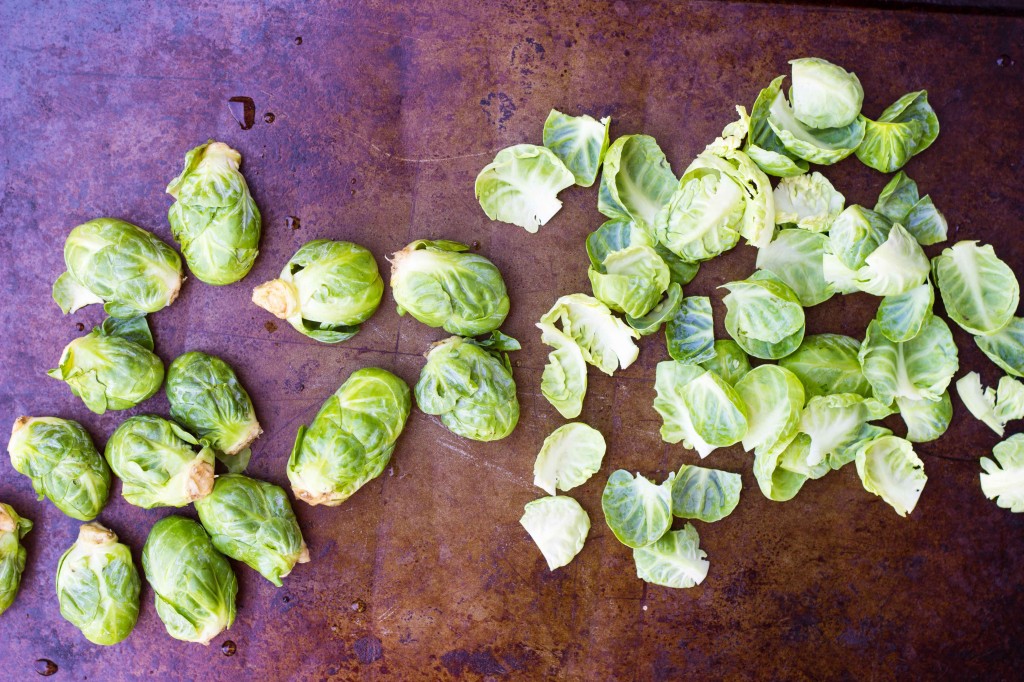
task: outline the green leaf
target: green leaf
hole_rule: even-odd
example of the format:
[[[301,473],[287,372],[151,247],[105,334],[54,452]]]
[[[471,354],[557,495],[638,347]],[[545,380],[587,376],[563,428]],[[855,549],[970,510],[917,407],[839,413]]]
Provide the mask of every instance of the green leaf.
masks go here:
[[[603,263],[603,273],[591,266],[588,273],[595,297],[617,312],[623,312],[633,317],[641,317],[655,307],[670,284],[670,273],[668,267],[653,248],[648,246],[632,246],[608,254]]]
[[[628,135],[619,138],[607,149],[599,191],[598,210],[607,217],[632,220],[642,229],[650,231],[658,214],[668,201],[677,183],[676,179],[664,154],[653,137],[642,135]]]
[[[865,490],[879,496],[894,508],[901,517],[913,512],[927,479],[924,470],[923,463],[913,450],[913,446],[909,441],[890,435],[875,439],[864,444],[856,452],[856,468]]]
[[[931,316],[934,299],[934,290],[928,281],[920,286],[898,295],[884,297],[879,305],[875,319],[878,323],[880,332],[889,340],[897,343],[910,340],[916,336]]]
[[[828,246],[828,239],[826,235],[810,232],[804,229],[781,229],[772,242],[758,251],[756,267],[770,272],[793,290],[802,307],[811,307],[826,301],[835,294],[835,289],[825,278],[823,268],[823,258]]]
[[[997,332],[1010,323],[1019,304],[1019,285],[1015,274],[1007,264],[997,257],[991,245],[978,246],[977,241],[962,241],[949,248],[933,259],[932,267],[947,315],[963,328],[973,334],[991,334]]]
[[[777,177],[790,177],[799,175],[808,171],[809,167],[806,162],[787,150],[768,122],[769,112],[772,104],[779,95],[785,76],[779,76],[772,81],[769,86],[761,90],[751,110],[749,124],[749,135],[744,150],[763,172]]]
[[[666,532],[660,539],[650,545],[640,548],[635,548],[633,553],[638,578],[652,584],[674,588],[689,588],[701,583],[706,577],[709,567],[705,552],[699,549],[699,537],[692,524],[687,524],[682,530]]]
[[[542,394],[559,412],[565,419],[574,419],[580,415],[587,388],[587,371],[585,359],[579,347],[572,338],[564,334],[552,325],[537,324],[542,330],[542,342],[554,348],[548,356],[548,362],[543,371],[541,383]]]
[[[526,505],[520,523],[529,534],[543,554],[550,570],[554,570],[568,564],[582,550],[590,528],[590,518],[575,499],[565,496],[552,496],[532,501]]]
[[[790,94],[795,117],[805,125],[818,129],[837,128],[852,124],[860,112],[864,95],[861,84],[856,75],[826,60],[818,58],[803,58],[790,61],[793,82]]]
[[[601,432],[584,423],[571,423],[559,427],[546,438],[534,464],[534,484],[552,495],[557,495],[556,490],[567,491],[585,483],[591,476],[599,470],[606,450],[605,440]]]
[[[837,469],[852,460],[856,445],[875,433],[868,422],[885,418],[892,410],[879,401],[853,394],[846,393],[812,397],[807,403],[800,418],[799,430],[810,437],[806,458],[806,465],[812,467],[826,461],[833,469]]]
[[[634,340],[639,338],[639,334],[613,315],[608,307],[598,300],[584,294],[573,294],[560,297],[551,309],[541,319],[538,325],[543,331],[543,325],[554,326],[575,341],[587,362],[597,367],[610,376],[620,367],[624,370],[635,361],[639,352]]]
[[[799,348],[792,354],[780,360],[779,365],[795,373],[805,387],[808,398],[818,396],[842,393],[854,393],[866,398],[872,395],[871,386],[863,375],[858,358],[860,342],[850,337],[836,334],[820,334],[805,337]]]
[[[673,280],[669,286],[663,299],[645,315],[638,317],[632,317],[626,314],[626,322],[642,336],[650,335],[658,332],[662,325],[673,318],[683,299],[682,286]]]
[[[1008,323],[998,331],[988,335],[975,337],[975,342],[990,360],[1006,372],[1015,376],[1024,377],[1024,318],[1012,317]]]
[[[552,109],[545,122],[543,130],[543,144],[561,160],[574,176],[576,184],[589,188],[594,182],[609,144],[609,135],[610,117],[605,117],[598,121],[588,115],[578,116],[570,116]]]
[[[705,369],[714,372],[725,381],[733,386],[751,370],[749,358],[736,342],[728,340],[716,340],[714,344],[715,356],[698,364]]]
[[[835,189],[826,177],[817,172],[784,178],[776,186],[773,194],[775,203],[775,221],[777,225],[790,225],[813,232],[826,232],[834,220],[843,210],[845,197]]]
[[[1016,434],[994,446],[992,459],[983,456],[980,461],[983,472],[980,477],[981,488],[986,497],[996,501],[998,506],[1016,513],[1024,512],[1024,434]]]
[[[763,365],[750,370],[736,385],[736,390],[746,408],[748,428],[742,440],[743,449],[763,453],[781,452],[796,436],[805,402],[805,390],[798,377],[791,371],[775,365]]]
[[[674,517],[712,522],[722,519],[731,514],[739,502],[742,482],[739,474],[719,470],[683,464],[672,483],[672,513]]]
[[[620,469],[611,474],[602,495],[602,508],[607,524],[617,539],[628,547],[637,548],[652,544],[662,537],[670,528],[672,521],[672,490],[673,474],[661,485],[655,484],[639,474],[635,478],[626,471]]]
[[[764,359],[779,359],[793,352],[801,343],[805,327],[804,312],[796,295],[789,287],[770,272],[759,271],[747,279],[722,285],[731,292],[723,298],[727,310],[725,325],[730,336],[750,355]]]
[[[528,144],[520,144],[501,150],[492,162],[482,169],[475,182],[475,194],[482,208],[490,219],[517,225],[534,234],[559,211],[562,204],[556,194],[575,183],[574,175],[553,152],[547,148]]]
[[[897,398],[896,403],[902,418],[907,427],[907,440],[913,442],[927,442],[935,440],[945,433],[952,419],[952,405],[948,391],[945,391],[939,401],[921,400],[912,400],[904,398]]]
[[[864,375],[872,386],[875,397],[886,405],[890,405],[894,398],[901,397],[913,400],[939,400],[959,366],[957,349],[948,326],[940,318],[932,316],[924,325],[919,333],[908,341],[897,343],[891,341],[882,334],[879,323],[873,320],[869,325],[866,336],[859,353],[859,358]]]
[[[780,90],[771,104],[768,113],[768,124],[789,153],[812,163],[824,165],[830,165],[842,160],[854,152],[864,139],[865,125],[860,116],[844,126],[819,129],[808,127],[797,118]]]
[[[685,297],[674,315],[668,320],[665,331],[668,352],[673,359],[683,363],[698,364],[714,357],[714,335],[711,303],[708,297],[694,297]]]

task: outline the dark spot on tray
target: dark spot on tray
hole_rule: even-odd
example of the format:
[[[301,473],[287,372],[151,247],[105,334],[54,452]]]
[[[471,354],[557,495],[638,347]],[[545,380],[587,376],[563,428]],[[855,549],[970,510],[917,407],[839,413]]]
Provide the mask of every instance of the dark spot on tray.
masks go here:
[[[456,649],[441,656],[441,662],[451,675],[458,677],[466,670],[476,675],[506,675],[508,671],[494,656],[490,650],[482,649],[471,652],[461,649]]]
[[[263,325],[267,331],[271,333],[275,332],[277,329],[277,325],[272,321],[268,321]]]
[[[491,91],[486,98],[481,100],[481,105],[487,118],[488,123],[492,124],[496,124],[499,130],[505,130],[505,124],[514,114],[516,110],[516,106],[512,98],[504,92],[495,93]],[[497,109],[497,117],[495,117],[492,107],[496,105]]]
[[[353,646],[356,656],[360,663],[365,664],[373,663],[383,657],[383,649],[381,640],[374,636],[370,635],[356,640]]]
[[[36,660],[34,667],[34,669],[40,676],[52,676],[58,672],[58,667],[56,663],[51,660],[42,658]]]

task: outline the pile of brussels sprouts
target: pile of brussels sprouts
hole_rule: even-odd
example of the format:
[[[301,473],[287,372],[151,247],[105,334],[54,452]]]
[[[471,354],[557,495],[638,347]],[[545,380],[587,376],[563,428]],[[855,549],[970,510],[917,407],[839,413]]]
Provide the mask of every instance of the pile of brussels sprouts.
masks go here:
[[[1013,271],[987,246],[964,240],[929,259],[923,248],[947,240],[947,221],[902,170],[890,178],[873,209],[850,204],[812,164],[831,165],[851,155],[880,172],[895,172],[936,140],[940,126],[924,91],[905,94],[873,121],[862,114],[863,89],[857,76],[825,59],[792,60],[792,82],[787,99],[781,75],[760,92],[748,116],[745,108],[677,179],[653,137],[627,134],[609,144],[609,120],[551,112],[543,129],[543,147],[523,143],[501,151],[476,179],[476,194],[487,216],[535,231],[560,209],[557,193],[572,184],[591,186],[602,168],[597,209],[609,219],[586,239],[592,294],[563,295],[539,321],[542,342],[553,348],[542,376],[542,394],[567,420],[579,416],[587,389],[587,363],[610,375],[638,358],[637,339],[663,329],[670,360],[657,365],[654,409],[662,417],[661,438],[697,451],[700,457],[737,443],[753,455],[753,473],[764,496],[777,501],[792,499],[806,482],[853,462],[864,487],[905,516],[913,510],[928,477],[912,443],[934,440],[946,432],[953,412],[947,389],[959,367],[957,348],[946,322],[932,313],[937,285],[948,317],[975,336],[978,346],[1006,373],[995,390],[983,388],[976,372],[959,379],[957,389],[970,411],[1001,435],[1007,421],[1024,418],[1024,352],[1024,319],[1015,316],[1020,289]],[[703,581],[709,568],[694,525],[671,531],[673,517],[711,522],[727,516],[738,504],[741,485],[739,474],[685,464],[660,484],[622,470],[610,474],[601,500],[605,519],[614,535],[633,551],[638,577],[668,587],[690,587]],[[575,500],[555,494],[580,483],[599,469],[605,444],[576,423],[552,433],[537,461],[537,484],[552,496],[529,503],[521,521],[553,569],[567,564],[582,548],[591,523]],[[747,279],[724,284],[725,327],[731,339],[715,340],[710,298],[682,294],[703,263],[735,247],[741,237],[758,249],[756,271]],[[856,291],[881,298],[863,341],[836,334],[805,335],[804,309]],[[981,488],[1002,507],[1024,513],[1024,433],[998,444],[993,459],[982,458]],[[897,412],[906,424],[905,438],[874,422]]]

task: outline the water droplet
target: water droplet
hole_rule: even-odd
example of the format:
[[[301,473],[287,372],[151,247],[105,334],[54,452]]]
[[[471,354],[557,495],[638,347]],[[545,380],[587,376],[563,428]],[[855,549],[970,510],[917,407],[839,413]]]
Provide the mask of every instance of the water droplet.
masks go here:
[[[86,326],[82,323],[80,322],[75,324],[77,331],[81,332],[84,331],[85,327]]]
[[[271,333],[275,332],[277,330],[277,326],[274,322],[270,321],[269,321],[264,324],[267,331]]]
[[[517,367],[517,368],[522,366],[520,360],[515,360],[514,362],[514,366]]]
[[[235,643],[231,640],[227,640],[222,643],[221,648],[223,655],[227,656],[231,656],[235,655],[237,651],[237,647]]]
[[[996,61],[997,65],[1001,67],[1012,66],[1016,63],[1011,56],[1007,54],[1003,54],[998,57]]]
[[[353,601],[350,607],[353,612],[361,613],[365,611],[367,607],[365,602],[360,599],[355,599],[357,600]]]
[[[243,130],[247,130],[253,127],[255,119],[255,106],[252,98],[241,96],[237,96],[229,99],[228,106],[230,113]]]
[[[301,225],[300,218],[296,216],[287,216],[286,220],[286,224],[290,229],[295,230],[300,229]]]
[[[274,122],[276,118],[275,114],[271,112],[266,112],[263,117],[264,123],[270,124]]]
[[[298,36],[294,39],[294,43],[297,45],[302,45],[303,41],[302,36]]]
[[[56,663],[51,660],[42,658],[36,660],[35,665],[35,670],[39,675],[46,676],[52,676],[58,672],[58,667]]]

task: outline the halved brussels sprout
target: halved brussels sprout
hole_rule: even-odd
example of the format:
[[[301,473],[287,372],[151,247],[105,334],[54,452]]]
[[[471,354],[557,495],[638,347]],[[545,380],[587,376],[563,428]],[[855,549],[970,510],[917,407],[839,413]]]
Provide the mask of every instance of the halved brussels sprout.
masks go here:
[[[1024,377],[1024,318],[1012,317],[1010,321],[1002,328],[996,332],[983,336],[975,336],[975,343],[993,363],[1008,373],[1015,376]]]
[[[166,506],[182,507],[209,494],[214,484],[214,453],[211,448],[201,444],[190,434],[173,422],[155,415],[137,415],[128,419],[117,428],[106,444],[104,455],[114,473],[122,480],[122,494],[128,503],[145,508]]]
[[[52,296],[65,314],[90,304],[103,302],[107,314],[116,317],[133,317],[157,311],[173,303],[179,293],[182,282],[182,264],[177,253],[152,233],[127,222],[110,218],[99,218],[75,227],[68,236],[64,248],[64,257],[67,270],[53,284]]]
[[[674,588],[689,588],[701,583],[706,577],[709,567],[705,552],[699,549],[699,536],[692,524],[687,523],[682,530],[666,532],[663,536],[653,543],[640,548],[634,548],[633,554],[638,578],[652,584]]]
[[[560,210],[562,203],[557,197],[558,192],[574,184],[575,176],[552,151],[544,147],[528,144],[519,144],[501,150],[492,162],[481,170],[475,181],[475,194],[482,208],[490,219],[517,225],[534,234]]]
[[[887,108],[876,122],[860,116],[866,127],[863,142],[856,150],[858,158],[866,165],[884,173],[890,173],[899,169],[912,157],[930,146],[939,134],[939,123],[934,111],[928,102],[926,90],[906,94]]]
[[[496,336],[497,345],[456,336],[434,344],[426,356],[427,360],[414,390],[418,407],[427,414],[440,416],[442,423],[454,434],[479,441],[501,440],[512,432],[519,420],[519,405],[510,362],[503,351],[519,349],[519,343],[501,335],[509,344]]]
[[[575,499],[567,496],[552,496],[538,499],[526,504],[520,522],[541,551],[551,571],[566,565],[582,550],[591,526],[588,514]]]
[[[82,399],[88,409],[98,414],[111,410],[129,409],[149,398],[159,390],[164,378],[163,361],[153,353],[153,340],[145,317],[121,319],[108,318],[88,334],[72,341],[64,348],[57,367],[46,372],[49,376],[67,383],[73,394]]]
[[[751,366],[748,356],[736,342],[728,340],[716,340],[714,344],[715,356],[700,363],[701,368],[715,372],[718,376],[734,387],[737,382],[751,370]]]
[[[808,172],[809,164],[787,149],[769,124],[768,119],[771,106],[779,95],[785,76],[779,76],[760,92],[751,110],[749,118],[749,133],[744,150],[763,172],[777,177],[792,177]],[[742,107],[738,107],[741,113],[745,113]]]
[[[865,123],[861,117],[856,117],[845,125],[818,129],[804,124],[795,114],[780,87],[768,108],[767,116],[768,124],[783,146],[789,153],[809,162],[824,165],[835,164],[853,153],[864,139]]]
[[[88,522],[96,517],[106,504],[110,486],[110,470],[96,449],[87,431],[77,422],[54,417],[19,417],[14,424],[8,448],[13,468],[31,479],[33,487],[39,498],[47,497],[60,511],[73,518]]]
[[[707,522],[714,522],[730,515],[738,504],[742,487],[740,474],[713,469],[683,464],[672,483],[672,513],[676,518],[697,519]]]
[[[466,336],[475,336],[491,332],[500,326],[509,312],[510,302],[502,275],[490,260],[478,254],[468,252],[469,247],[458,242],[444,240],[440,241],[417,240],[391,256],[391,287],[401,316],[407,312],[420,322],[432,327],[442,327],[450,333]]]
[[[294,513],[285,491],[276,485],[237,474],[217,476],[211,493],[195,502],[196,511],[203,526],[209,534],[214,547],[224,555],[248,565],[278,587],[282,585],[281,578],[290,574],[295,564],[309,562],[309,553]]]
[[[380,475],[388,463],[411,410],[411,396],[407,383],[393,374],[380,368],[365,368],[353,372],[332,396],[327,399],[310,425],[299,427],[287,467],[288,477],[296,497],[311,505],[338,506],[366,483]]]
[[[266,282],[253,290],[252,301],[280,319],[287,320],[292,327],[301,333],[324,343],[338,343],[353,337],[378,308],[383,294],[383,282],[372,254],[362,246],[349,242],[320,239],[307,242],[292,256],[277,279]]]
[[[542,343],[555,348],[548,356],[548,362],[543,371],[541,383],[542,394],[558,411],[565,419],[574,419],[581,413],[583,401],[587,390],[587,374],[586,361],[577,343],[552,325],[539,325],[542,330]]]
[[[807,467],[814,467],[826,461],[832,469],[838,469],[854,459],[858,445],[881,433],[880,428],[867,423],[887,417],[893,411],[877,400],[850,393],[810,397],[801,415],[799,430],[810,437],[805,459]]]
[[[879,305],[875,319],[878,323],[880,332],[891,341],[896,342],[908,341],[916,336],[931,317],[934,300],[934,291],[930,282],[925,283],[902,294],[884,297]]]
[[[665,328],[666,344],[669,355],[676,361],[692,364],[699,364],[713,358],[715,354],[713,320],[711,303],[709,297],[692,296],[683,299],[675,314],[668,321]]]
[[[261,216],[239,167],[242,156],[226,144],[210,140],[186,153],[184,169],[167,187],[166,192],[176,200],[169,210],[168,217],[174,237],[178,242],[190,270],[199,279],[207,284],[224,285],[239,281],[249,272],[257,256],[261,230]]]
[[[949,392],[945,391],[939,401],[932,401],[924,399],[914,400],[903,398],[897,398],[896,403],[902,418],[907,427],[907,434],[906,439],[911,442],[927,442],[935,440],[945,433],[951,421],[953,412]]]
[[[672,522],[672,487],[674,472],[659,486],[638,473],[635,479],[628,471],[619,469],[610,475],[602,495],[602,508],[607,524],[617,539],[628,547],[638,548],[654,543],[668,531]]]
[[[977,241],[962,241],[949,248],[933,259],[932,266],[945,309],[950,318],[970,333],[982,335],[995,333],[1011,322],[1019,303],[1019,283],[1012,269],[996,255],[991,245],[978,246]]]
[[[753,369],[735,384],[735,388],[746,408],[748,429],[742,439],[742,445],[745,450],[767,455],[782,452],[796,436],[805,402],[805,390],[798,377],[791,371],[775,365],[763,365]]]
[[[603,372],[611,376],[618,367],[625,369],[635,361],[640,351],[634,342],[640,335],[612,314],[609,308],[595,298],[582,294],[571,294],[559,298],[551,309],[541,319],[537,325],[543,331],[546,326],[552,326],[575,341],[587,362],[599,368]]]
[[[835,189],[826,177],[816,172],[783,178],[776,187],[773,193],[775,205],[775,222],[778,226],[791,224],[799,228],[813,232],[826,232],[844,207],[845,197]]]
[[[251,444],[262,432],[249,396],[230,366],[220,358],[193,350],[180,356],[170,364],[167,374],[166,392],[170,405],[171,416],[199,437],[208,441],[214,448],[227,455],[237,455]]]
[[[803,307],[813,307],[831,298],[836,292],[832,284],[826,280],[823,268],[823,259],[828,247],[828,239],[825,235],[802,229],[780,229],[773,241],[758,251],[756,267],[770,272],[792,289]]]
[[[670,283],[670,270],[653,247],[637,245],[609,253],[599,267],[589,267],[588,274],[595,297],[617,312],[623,312],[635,318],[645,315],[656,306]]]
[[[736,390],[713,372],[694,365],[689,365],[673,361],[668,361],[657,364],[654,407],[664,421],[660,431],[663,440],[670,443],[683,442],[684,446],[696,450],[702,459],[719,447],[726,447],[739,442],[746,434],[748,426],[745,405]]]
[[[790,92],[794,114],[802,123],[817,129],[843,127],[853,122],[860,112],[864,95],[861,84],[856,75],[826,60],[818,58],[803,58],[790,61],[793,84]]]
[[[932,316],[923,326],[920,332],[910,340],[898,343],[892,342],[882,334],[879,323],[873,320],[869,325],[859,353],[859,358],[863,373],[872,387],[874,396],[885,405],[891,405],[894,398],[939,400],[959,366],[957,347],[948,326],[940,318]]]
[[[545,122],[543,130],[543,138],[544,146],[551,150],[561,160],[574,176],[576,184],[586,188],[593,185],[609,144],[610,117],[605,117],[598,121],[588,115],[569,116],[552,108]]]
[[[28,553],[20,541],[33,527],[33,522],[18,515],[10,505],[0,502],[0,616],[12,605],[18,592]]]
[[[727,309],[725,325],[728,332],[744,351],[753,356],[764,359],[778,359],[790,354],[798,348],[803,339],[805,327],[804,311],[798,298],[791,288],[769,271],[762,270],[756,272],[747,279],[722,285],[730,292],[723,300]]]
[[[927,480],[924,469],[923,463],[914,451],[911,443],[904,439],[890,435],[874,439],[860,446],[856,454],[856,469],[865,489],[879,496],[894,508],[900,516],[905,516],[913,511]]]
[[[811,439],[805,434],[800,433],[781,451],[764,451],[754,456],[753,473],[763,495],[769,500],[781,502],[793,499],[813,472],[818,477],[828,470],[828,465],[820,463],[816,466],[809,466],[807,462]]]
[[[591,476],[599,470],[606,450],[605,440],[601,432],[583,423],[569,423],[558,428],[545,439],[534,465],[534,484],[552,495],[557,495],[556,490],[567,491],[585,483]]]
[[[850,337],[836,334],[821,334],[806,336],[799,348],[792,354],[780,360],[779,365],[795,373],[805,388],[808,398],[839,393],[855,393],[866,398],[873,396],[871,386],[864,376],[858,358],[860,342]]]
[[[173,514],[158,521],[151,530],[142,551],[142,562],[146,578],[155,593],[156,611],[171,636],[175,639],[207,645],[213,638],[233,624],[236,612],[237,579],[227,559],[216,550],[205,530],[198,522]]]
[[[663,299],[645,315],[640,317],[634,317],[626,315],[627,324],[635,330],[642,336],[650,335],[658,332],[662,325],[672,319],[682,302],[683,298],[682,286],[673,280],[669,286]]]
[[[1024,449],[1024,434],[1016,434],[994,446],[992,459],[983,456],[980,461],[983,471],[980,475],[981,488],[986,497],[996,501],[998,506],[1016,513],[1024,513]]]
[[[126,639],[134,628],[139,614],[141,581],[128,546],[119,542],[116,534],[95,521],[81,526],[77,541],[62,556],[57,568],[56,586],[61,615],[80,630],[90,642],[101,645],[114,645]]]
[[[664,154],[653,137],[642,135],[626,135],[615,140],[608,149],[604,161],[598,199],[598,210],[609,218],[631,220],[642,229],[651,232],[658,214],[667,203],[676,187],[677,181]]]

